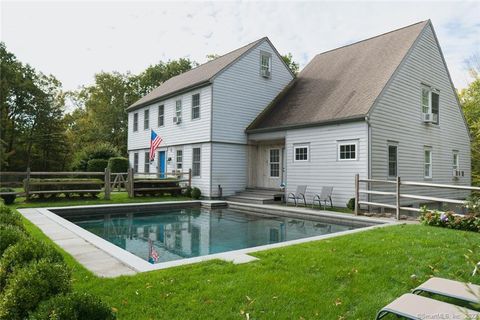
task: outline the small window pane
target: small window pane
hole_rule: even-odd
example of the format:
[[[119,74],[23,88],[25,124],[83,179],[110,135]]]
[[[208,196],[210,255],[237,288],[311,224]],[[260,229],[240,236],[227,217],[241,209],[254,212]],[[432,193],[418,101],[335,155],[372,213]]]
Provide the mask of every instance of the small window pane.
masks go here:
[[[280,175],[280,150],[278,149],[270,149],[270,160],[269,158],[270,166],[270,177],[279,177]]]
[[[133,118],[133,129],[134,133],[136,131],[138,131],[138,113],[134,113]]]
[[[164,125],[164,105],[160,105],[158,108],[158,125],[159,127]]]
[[[182,117],[182,102],[181,100],[177,100],[176,103],[176,116],[180,121]]]
[[[144,169],[144,173],[149,173],[150,164],[149,153],[150,152],[145,152]]]
[[[391,177],[397,177],[397,146],[390,145],[389,147],[388,145],[388,176]]]
[[[198,119],[200,116],[200,94],[196,94],[192,96],[192,119]]]
[[[149,109],[145,109],[147,110],[144,110],[144,130],[149,129]]]
[[[432,113],[437,115],[435,123],[438,124],[439,122],[439,94],[435,92],[432,92],[431,95],[431,105]]]
[[[425,113],[430,113],[430,90],[425,88],[422,88],[422,112]]]
[[[427,178],[431,178],[432,176],[432,157],[431,150],[425,150],[424,153],[424,177]]]
[[[344,144],[339,146],[339,159],[342,160],[355,160],[356,158],[356,144]]]
[[[183,149],[182,151],[181,149],[176,151],[176,164],[177,170],[182,170],[183,166]]]
[[[199,148],[193,148],[193,153],[192,160],[193,158],[192,167],[192,176],[199,177],[197,176],[200,176],[201,153],[201,149]]]
[[[139,160],[138,153],[134,153],[134,164],[133,168],[135,173],[139,172],[138,171],[138,164]]]
[[[295,147],[295,161],[308,161],[308,147],[304,146],[306,147]]]

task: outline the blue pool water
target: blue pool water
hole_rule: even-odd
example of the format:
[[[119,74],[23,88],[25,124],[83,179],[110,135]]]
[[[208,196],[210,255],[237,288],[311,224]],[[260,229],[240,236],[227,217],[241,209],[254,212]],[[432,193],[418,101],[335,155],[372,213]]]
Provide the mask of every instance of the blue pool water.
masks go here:
[[[216,209],[207,209],[198,207],[170,209],[151,208],[145,209],[137,207],[131,210],[114,208],[99,211],[90,209],[83,210],[79,213],[60,214],[65,218],[104,239],[148,261],[152,245],[158,256],[158,261],[152,261],[151,257],[149,262],[156,263],[229,251],[332,233],[363,227],[366,225],[356,225],[340,222],[331,223],[326,222],[248,213],[228,208]]]

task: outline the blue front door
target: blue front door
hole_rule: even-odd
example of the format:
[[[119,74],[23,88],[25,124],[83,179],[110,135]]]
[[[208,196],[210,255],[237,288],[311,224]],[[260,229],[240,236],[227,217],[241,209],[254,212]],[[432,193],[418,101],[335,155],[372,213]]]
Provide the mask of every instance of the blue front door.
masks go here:
[[[159,151],[159,172],[160,178],[164,178],[165,177],[166,157],[165,151]]]

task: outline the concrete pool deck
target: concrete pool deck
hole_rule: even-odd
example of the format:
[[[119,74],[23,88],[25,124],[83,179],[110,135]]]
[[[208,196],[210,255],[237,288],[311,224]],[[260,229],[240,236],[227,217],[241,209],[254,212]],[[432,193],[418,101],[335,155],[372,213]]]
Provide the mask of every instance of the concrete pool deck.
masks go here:
[[[248,254],[260,251],[313,241],[316,241],[392,225],[399,223],[394,220],[374,218],[299,207],[287,207],[275,205],[257,205],[220,201],[170,201],[165,202],[122,204],[64,207],[17,209],[20,213],[34,224],[55,243],[77,260],[81,264],[96,275],[102,277],[115,277],[123,275],[132,275],[138,272],[143,272],[157,270],[215,259],[219,259],[237,264],[250,262],[258,259]],[[163,206],[177,206],[183,204],[199,204],[210,208],[227,204],[234,209],[246,210],[258,213],[274,213],[283,216],[308,219],[314,217],[372,224],[366,227],[294,240],[225,252],[153,264],[150,263],[59,216],[51,211],[72,208],[83,208],[116,207],[150,205]]]

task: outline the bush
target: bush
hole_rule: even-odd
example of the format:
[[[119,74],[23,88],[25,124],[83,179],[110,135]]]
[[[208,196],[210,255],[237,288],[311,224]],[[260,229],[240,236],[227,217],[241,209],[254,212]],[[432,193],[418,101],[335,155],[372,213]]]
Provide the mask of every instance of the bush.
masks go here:
[[[32,262],[33,261],[44,260],[57,263],[63,262],[63,258],[59,252],[52,246],[42,241],[28,238],[18,242],[5,250],[0,260],[0,291],[4,288],[10,275],[16,270]]]
[[[468,213],[474,216],[479,217],[480,217],[480,195],[478,195],[474,194],[467,199],[467,203],[465,205],[465,209],[466,207]]]
[[[355,210],[355,198],[351,198],[351,200],[350,198],[346,205],[348,209],[353,210],[351,211]]]
[[[129,159],[124,157],[113,157],[108,160],[108,167],[111,171],[113,173],[125,173],[128,171],[129,167]]]
[[[3,194],[5,195],[1,195],[2,200],[3,198],[4,204],[8,205],[13,204],[16,198],[16,194]],[[15,192],[15,190],[11,188],[2,188],[1,187],[0,192]]]
[[[65,190],[64,194],[67,196],[73,194],[67,190],[98,190],[98,192],[87,192],[93,195],[95,195],[101,192],[104,185],[103,181],[100,179],[71,178],[70,178],[58,178],[54,179],[30,179],[30,184],[29,186],[31,195],[35,195],[35,191],[56,191]],[[39,198],[49,194],[38,194]],[[58,195],[58,193],[53,193],[50,195]],[[26,180],[23,181],[26,183]],[[81,193],[85,194],[86,192]]]
[[[6,207],[7,206],[0,205],[0,225],[11,225],[16,226],[21,229],[24,230],[24,228],[21,215],[17,212],[13,212],[10,208]]]
[[[0,225],[0,260],[3,255],[4,251],[9,247],[26,238],[27,237],[23,230],[13,225]]]
[[[104,172],[108,165],[108,160],[102,159],[92,159],[88,161],[87,166],[87,171],[90,172]]]
[[[190,198],[192,197],[191,192],[192,194],[192,187],[188,186],[183,190],[183,195]]]
[[[49,298],[55,295],[69,292],[71,288],[69,268],[63,263],[52,263],[46,260],[42,260],[32,263],[24,267],[16,270],[9,279],[4,291],[0,295],[0,320],[16,320],[24,319],[31,311],[35,310],[41,301]]]
[[[87,171],[88,161],[92,159],[102,159],[107,160],[113,157],[119,157],[120,155],[118,149],[108,143],[98,143],[100,144],[89,145],[75,153],[72,168],[77,171]]]
[[[191,191],[191,197],[196,200],[200,199],[201,195],[201,190],[199,188],[195,187],[193,187]]]
[[[441,213],[435,210],[433,212],[426,209],[426,207],[422,207],[421,210],[420,220],[422,224],[431,226],[435,226],[453,229],[460,230],[469,231],[480,232],[480,217],[476,217],[472,214],[466,215],[457,215],[453,212],[449,212]]]
[[[65,295],[59,295],[41,303],[35,312],[30,315],[29,320],[81,320],[85,319],[92,320],[106,320],[115,319],[115,316],[112,312],[110,307],[95,296],[84,293],[69,293]]]

